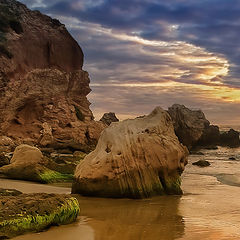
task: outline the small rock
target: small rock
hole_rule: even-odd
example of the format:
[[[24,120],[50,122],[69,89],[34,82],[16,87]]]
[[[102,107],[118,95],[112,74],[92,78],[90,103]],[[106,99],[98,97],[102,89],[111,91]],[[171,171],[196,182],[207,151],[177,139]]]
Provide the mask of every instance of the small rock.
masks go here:
[[[100,121],[108,125],[109,125],[113,122],[119,122],[119,120],[116,116],[115,113],[111,112],[107,113],[104,113],[103,117],[100,119]]]
[[[3,165],[8,165],[9,163],[9,158],[2,153],[0,153],[0,167],[5,166]]]
[[[236,158],[234,157],[229,157],[229,160],[236,160]]]
[[[217,150],[219,148],[216,146],[207,146],[203,148],[206,148],[204,149],[211,150]]]
[[[206,167],[211,165],[208,161],[204,160],[200,160],[191,164],[194,165],[201,167]]]

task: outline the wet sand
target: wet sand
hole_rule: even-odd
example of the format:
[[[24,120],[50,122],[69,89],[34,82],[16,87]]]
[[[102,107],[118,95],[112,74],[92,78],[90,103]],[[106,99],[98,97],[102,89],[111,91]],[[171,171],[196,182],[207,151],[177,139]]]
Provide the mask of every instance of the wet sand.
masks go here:
[[[68,239],[75,240],[103,240],[107,239],[114,240],[131,240],[136,239],[153,240],[157,239],[162,240],[196,240],[200,239],[219,240],[240,240],[240,205],[239,201],[240,197],[240,188],[237,184],[240,178],[240,149],[233,150],[222,148],[218,150],[204,151],[205,156],[193,155],[190,156],[189,163],[182,177],[182,188],[185,194],[181,197],[175,196],[165,196],[142,200],[120,199],[111,199],[89,198],[77,196],[80,203],[81,212],[77,222],[69,225],[51,228],[45,232],[30,234],[13,238],[17,240],[44,240],[53,239],[64,240]],[[40,192],[69,193],[71,189],[64,187],[44,185],[8,180],[0,180],[0,187],[11,188],[15,188],[24,192]],[[200,159],[205,159],[211,162],[211,166],[206,168],[200,168],[191,164],[191,163]],[[237,159],[231,161],[227,158],[234,155]]]

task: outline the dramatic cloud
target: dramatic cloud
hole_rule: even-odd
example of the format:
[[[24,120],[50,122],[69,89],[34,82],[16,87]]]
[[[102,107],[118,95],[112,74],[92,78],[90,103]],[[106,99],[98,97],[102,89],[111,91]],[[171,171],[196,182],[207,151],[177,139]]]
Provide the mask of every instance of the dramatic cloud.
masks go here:
[[[217,123],[240,124],[240,83],[239,79],[240,47],[237,40],[240,34],[240,0],[234,0],[229,1],[223,0],[171,0],[167,1],[151,0],[71,0],[67,1],[55,0],[50,1],[42,0],[21,0],[29,6],[39,10],[61,20],[79,42],[85,54],[85,69],[90,72],[92,92],[89,96],[94,113],[98,118],[105,111],[114,111],[122,118],[144,114],[148,113],[154,106],[159,105],[165,108],[176,102],[195,108],[201,108],[206,112],[209,119]]]

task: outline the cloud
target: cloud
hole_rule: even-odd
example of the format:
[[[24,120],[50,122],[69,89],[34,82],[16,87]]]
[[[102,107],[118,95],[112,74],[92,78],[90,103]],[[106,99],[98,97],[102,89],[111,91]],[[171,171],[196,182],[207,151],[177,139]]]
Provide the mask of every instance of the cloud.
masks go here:
[[[239,79],[240,47],[236,39],[240,38],[240,2],[236,0],[227,1],[223,0],[171,0],[167,1],[147,0],[99,0],[95,1],[89,0],[71,0],[67,1],[57,0],[50,1],[42,0],[35,1],[22,0],[32,8],[36,8],[61,20],[67,27],[80,44],[85,54],[85,69],[89,71],[91,79],[92,92],[89,96],[95,115],[99,116],[105,111],[115,111],[123,117],[140,115],[149,112],[156,105],[168,106],[176,102],[185,104],[190,107],[201,108],[206,112],[210,119],[216,122],[235,122],[239,121],[240,85]]]

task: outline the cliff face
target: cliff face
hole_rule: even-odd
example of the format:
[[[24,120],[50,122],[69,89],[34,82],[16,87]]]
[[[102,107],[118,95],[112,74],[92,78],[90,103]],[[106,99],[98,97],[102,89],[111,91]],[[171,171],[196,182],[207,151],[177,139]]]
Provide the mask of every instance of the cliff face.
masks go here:
[[[90,93],[88,73],[82,70],[83,62],[83,53],[79,45],[72,37],[66,29],[64,25],[57,20],[44,15],[37,11],[31,11],[25,5],[13,0],[0,0],[0,116],[0,135],[4,135],[13,138],[17,143],[30,142],[37,143],[44,146],[54,144],[69,144],[74,146],[79,149],[96,141],[100,133],[103,128],[103,124],[93,121],[93,115],[89,108],[90,104],[86,97]]]

